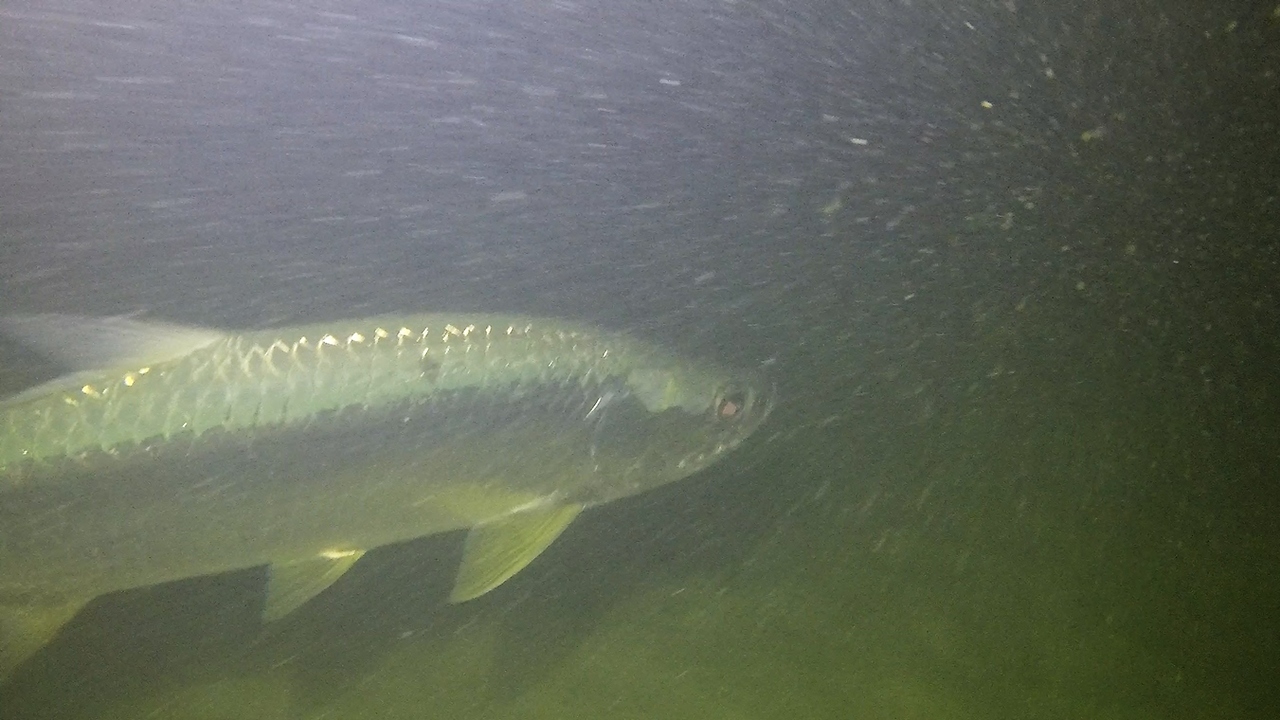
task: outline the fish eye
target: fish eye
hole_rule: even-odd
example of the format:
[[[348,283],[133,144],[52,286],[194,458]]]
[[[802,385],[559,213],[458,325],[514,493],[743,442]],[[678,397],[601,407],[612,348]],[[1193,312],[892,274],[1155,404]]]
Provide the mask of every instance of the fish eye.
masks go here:
[[[741,390],[731,388],[718,392],[714,406],[716,417],[722,420],[732,420],[741,415],[747,408],[749,401],[748,394]]]

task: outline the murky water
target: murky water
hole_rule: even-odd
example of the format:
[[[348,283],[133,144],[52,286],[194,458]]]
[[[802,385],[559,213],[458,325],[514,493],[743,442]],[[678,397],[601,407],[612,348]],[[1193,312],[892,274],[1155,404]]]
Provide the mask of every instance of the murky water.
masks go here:
[[[5,311],[125,314],[211,326],[258,327],[394,311],[472,308],[580,318],[768,372],[781,398],[767,425],[729,459],[694,478],[584,514],[544,556],[495,592],[467,604],[446,603],[462,537],[438,536],[372,552],[338,583],[279,624],[260,625],[263,573],[250,571],[99,597],[0,689],[3,718],[1262,718],[1275,704],[1277,447],[1276,150],[1274,13],[1242,3],[1070,3],[1045,10],[1021,3],[553,4],[482,8],[471,3],[173,4],[154,9],[67,1],[0,12],[0,177],[0,303]],[[13,391],[58,372],[31,354],[5,347],[0,385]]]

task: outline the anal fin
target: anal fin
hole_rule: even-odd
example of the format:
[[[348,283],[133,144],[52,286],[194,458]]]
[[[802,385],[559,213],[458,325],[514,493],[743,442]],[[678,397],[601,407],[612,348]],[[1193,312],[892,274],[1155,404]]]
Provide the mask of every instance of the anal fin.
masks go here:
[[[313,559],[275,563],[270,566],[268,572],[267,595],[262,617],[265,622],[277,621],[333,584],[363,556],[363,550],[324,552]]]
[[[455,603],[472,599],[488,592],[519,572],[542,552],[561,534],[584,508],[578,504],[567,504],[520,511],[473,527],[466,538],[462,559],[449,601]]]
[[[54,638],[62,627],[86,605],[88,600],[79,599],[72,601],[23,605],[0,605],[0,683],[27,659]]]

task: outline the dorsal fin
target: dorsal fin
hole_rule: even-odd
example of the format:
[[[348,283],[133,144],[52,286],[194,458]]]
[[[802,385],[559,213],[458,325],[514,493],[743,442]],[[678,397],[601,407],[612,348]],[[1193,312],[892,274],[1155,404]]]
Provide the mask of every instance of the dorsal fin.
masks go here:
[[[209,345],[226,336],[221,332],[166,323],[145,322],[123,317],[102,318],[55,314],[0,316],[0,332],[63,366],[74,373],[97,370],[142,367],[181,357]]]

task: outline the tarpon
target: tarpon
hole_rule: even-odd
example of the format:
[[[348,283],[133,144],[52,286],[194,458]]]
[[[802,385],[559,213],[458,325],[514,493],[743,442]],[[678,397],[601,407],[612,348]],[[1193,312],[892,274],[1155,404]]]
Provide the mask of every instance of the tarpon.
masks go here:
[[[282,329],[232,333],[128,320],[47,315],[0,318],[0,331],[50,356],[73,372],[0,402],[0,678],[45,644],[89,600],[105,593],[242,568],[269,565],[264,620],[276,620],[327,588],[371,548],[456,529],[468,530],[450,601],[464,601],[487,593],[531,562],[583,509],[681,479],[713,463],[751,434],[771,410],[772,388],[755,375],[685,358],[624,334],[553,319],[471,314],[429,314],[349,320]]]

